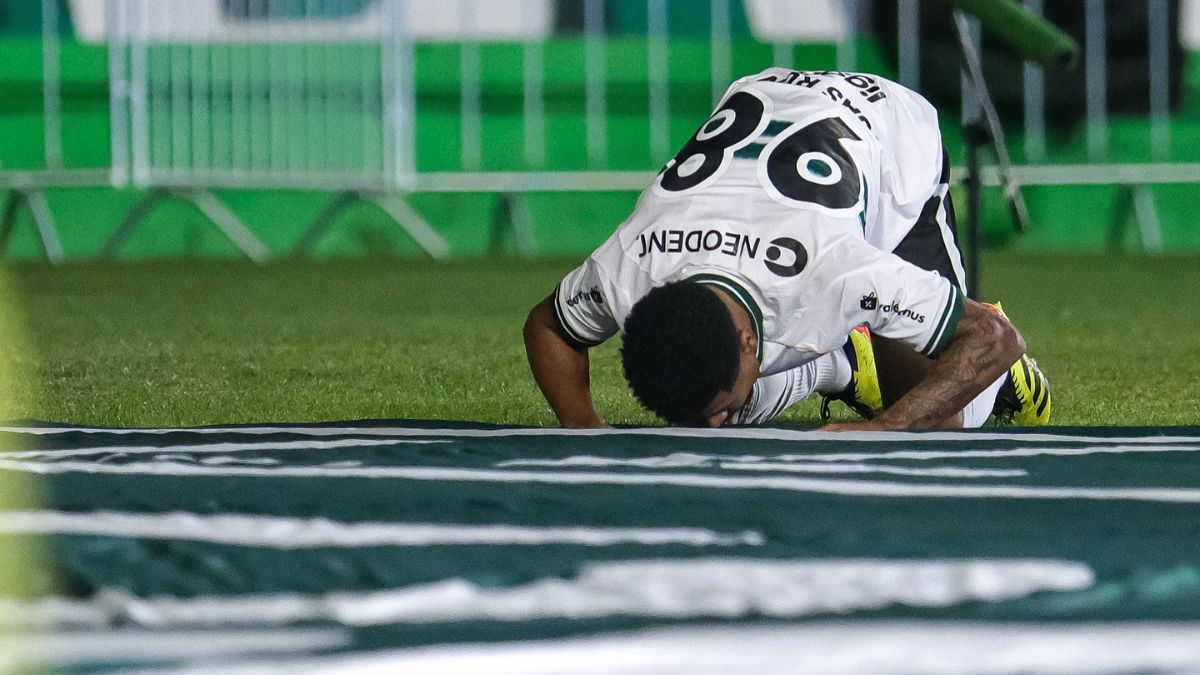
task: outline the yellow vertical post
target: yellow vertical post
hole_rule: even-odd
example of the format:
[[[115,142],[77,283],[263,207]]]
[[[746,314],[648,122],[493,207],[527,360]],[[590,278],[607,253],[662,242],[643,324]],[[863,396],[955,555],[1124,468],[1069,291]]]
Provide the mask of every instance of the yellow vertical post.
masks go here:
[[[32,378],[28,377],[31,361],[22,325],[19,304],[14,296],[8,270],[0,265],[0,423],[31,415],[30,402],[35,398]],[[40,575],[43,557],[37,539],[31,536],[12,536],[0,546],[0,599],[28,599],[51,589],[37,587],[46,582],[46,577]],[[28,511],[36,508],[37,486],[29,475],[9,471],[0,471],[0,511]],[[11,441],[0,435],[0,453],[13,449]]]

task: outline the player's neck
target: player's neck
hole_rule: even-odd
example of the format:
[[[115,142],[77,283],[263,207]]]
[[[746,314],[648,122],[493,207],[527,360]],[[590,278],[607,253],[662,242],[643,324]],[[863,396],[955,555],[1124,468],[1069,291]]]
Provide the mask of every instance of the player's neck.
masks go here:
[[[708,288],[718,296],[726,307],[729,312],[735,328],[740,332],[744,329],[754,330],[753,323],[751,318],[743,305],[738,302],[735,298],[722,288],[715,286],[708,286]]]

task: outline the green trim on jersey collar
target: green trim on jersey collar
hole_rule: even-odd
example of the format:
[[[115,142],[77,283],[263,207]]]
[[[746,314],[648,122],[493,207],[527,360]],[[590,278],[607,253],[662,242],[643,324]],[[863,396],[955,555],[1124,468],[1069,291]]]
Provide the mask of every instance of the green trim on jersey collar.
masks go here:
[[[964,301],[961,291],[952,281],[950,287],[950,296],[926,347],[921,351],[931,357],[935,357],[939,354],[951,343],[959,321],[964,313]]]
[[[734,299],[738,301],[751,317],[757,340],[756,358],[761,364],[763,356],[763,315],[759,306],[751,294],[741,285],[730,278],[714,274],[699,274],[687,278],[686,280],[706,285],[713,285],[728,291]]]

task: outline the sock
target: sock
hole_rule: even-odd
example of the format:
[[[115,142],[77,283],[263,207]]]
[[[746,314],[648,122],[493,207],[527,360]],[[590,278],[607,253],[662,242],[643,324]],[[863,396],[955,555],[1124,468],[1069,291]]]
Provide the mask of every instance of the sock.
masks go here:
[[[999,391],[1008,378],[1008,374],[1006,371],[965,407],[963,411],[963,428],[977,428],[986,423],[992,412]]]
[[[852,372],[849,360],[843,350],[837,349],[820,357],[813,362],[816,370],[815,389],[818,393],[827,394],[839,394],[851,384]]]

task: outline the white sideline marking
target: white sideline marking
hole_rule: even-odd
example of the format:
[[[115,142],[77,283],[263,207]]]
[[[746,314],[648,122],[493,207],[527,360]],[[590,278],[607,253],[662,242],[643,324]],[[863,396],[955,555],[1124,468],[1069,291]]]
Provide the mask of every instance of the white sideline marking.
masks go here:
[[[29,602],[0,598],[0,625],[97,627],[132,624],[147,627],[191,627],[272,626],[314,621],[333,621],[348,626],[433,623],[488,620],[509,622],[553,618],[575,619],[632,616],[680,619],[759,617],[787,618],[875,609],[896,605],[919,607],[947,607],[966,602],[1010,600],[1041,592],[1065,592],[1088,588],[1096,581],[1090,567],[1073,561],[1025,559],[988,559],[927,561],[851,559],[788,561],[742,558],[702,558],[698,559],[601,562],[586,565],[572,578],[548,577],[513,587],[479,586],[460,578],[381,591],[220,596],[140,598],[121,591],[106,590],[87,600],[50,597]]]
[[[590,546],[609,546],[621,544],[712,546],[762,545],[765,537],[754,531],[726,534],[700,528],[638,528],[540,527],[501,525],[455,525],[377,522],[339,522],[321,518],[305,519],[242,514],[201,515],[183,512],[152,514],[101,511],[85,513],[40,511],[36,512],[0,512],[0,534],[78,534],[195,541],[286,549],[333,547],[465,545],[525,545],[570,544]]]
[[[782,455],[777,458],[782,461],[856,461],[874,459],[901,459],[912,460],[994,458],[1051,456],[1071,457],[1104,454],[1162,453],[1175,452],[1200,452],[1200,446],[1178,445],[1118,445],[1109,446],[1073,447],[1022,447],[1002,449],[947,451],[900,450],[874,453],[862,453],[796,454]]]
[[[996,478],[1029,476],[1028,472],[1022,469],[974,469],[958,467],[933,467],[911,468],[853,463],[830,463],[826,464],[812,463],[771,462],[720,462],[719,468],[732,470],[770,472],[825,474],[879,474],[905,476],[959,478]]]
[[[762,456],[735,456],[701,455],[689,453],[675,453],[667,456],[629,459],[579,456],[562,459],[525,459],[507,460],[494,464],[497,468],[520,467],[602,467],[623,466],[666,469],[683,468],[714,468],[742,470],[824,474],[869,474],[873,473],[913,476],[975,478],[994,477],[1025,477],[1029,473],[1022,469],[981,469],[942,466],[913,468],[857,463],[814,463],[806,457],[790,455],[771,459],[781,460],[767,463]]]
[[[1018,477],[1028,475],[1027,471],[1019,469],[984,469],[957,467],[908,468],[854,463],[869,460],[989,459],[998,458],[1050,456],[1072,457],[1105,454],[1200,452],[1200,446],[1174,445],[1115,445],[1087,447],[1025,447],[985,450],[928,451],[921,450],[765,455],[717,455],[680,452],[666,455],[634,458],[617,458],[589,455],[581,455],[558,459],[516,459],[497,462],[496,468],[523,467],[633,467],[662,469],[683,468],[710,468],[717,464],[722,468],[754,470],[774,470],[797,473],[877,473],[897,475],[948,477]],[[186,453],[210,453],[282,450],[308,450],[417,444],[453,443],[446,439],[341,439],[333,440],[196,444],[173,446],[113,446],[2,452],[1,459],[40,459],[56,462],[59,458],[103,455],[100,461],[107,461],[108,456],[159,453],[154,459],[164,460],[193,461]],[[269,458],[252,459],[214,456],[197,460],[203,465],[245,464],[278,465],[281,461]],[[797,463],[790,468],[782,465],[772,469],[750,467],[741,465],[768,461]],[[330,468],[363,466],[361,461],[328,462],[322,465]],[[815,462],[837,463],[842,467],[811,464]]]
[[[9,635],[0,636],[0,672],[36,671],[35,667],[81,665],[94,667],[99,662],[118,662],[192,659],[308,652],[344,647],[350,643],[350,632],[343,628],[313,629],[163,632],[137,629],[112,629],[100,631],[75,631],[55,634]]]
[[[630,458],[619,458],[591,455],[579,455],[558,459],[525,458],[500,461],[493,465],[498,468],[523,467],[555,468],[572,467],[602,468],[607,467],[630,467],[660,469],[699,468],[711,468],[715,461],[726,459],[726,456],[683,452],[675,452],[667,455]]]
[[[580,455],[557,459],[516,459],[499,462],[494,466],[501,468],[518,466],[541,467],[598,467],[627,466],[645,468],[709,468],[715,462],[737,462],[750,463],[771,460],[781,462],[855,462],[870,460],[990,459],[995,458],[1052,456],[1072,457],[1102,454],[1168,453],[1173,452],[1200,452],[1200,446],[1174,445],[1116,445],[1085,447],[1024,447],[984,450],[954,450],[944,451],[900,450],[880,452],[856,452],[765,455],[722,455],[679,452],[666,455],[632,458],[615,458],[592,455]]]
[[[690,474],[651,474],[580,472],[547,472],[421,467],[219,467],[163,462],[143,462],[118,465],[80,462],[31,462],[0,459],[0,469],[40,474],[77,473],[120,475],[231,476],[286,478],[362,478],[462,482],[591,485],[664,486],[722,489],[762,489],[851,496],[922,498],[1066,499],[1139,501],[1173,503],[1200,503],[1200,488],[1104,488],[1041,486],[959,485],[842,480],[780,476],[749,477]]]
[[[103,428],[62,426],[44,427],[0,426],[0,432],[46,435],[69,433],[80,433],[101,435],[190,433],[201,434],[250,434],[255,435],[285,433],[314,436],[347,435],[372,436],[468,438],[527,436],[554,436],[577,437],[600,436],[651,436],[780,440],[853,442],[986,441],[1068,442],[1101,444],[1122,443],[1200,443],[1200,436],[1103,437],[1060,435],[1045,433],[1016,434],[937,431],[931,432],[829,432],[762,428],[739,428],[717,429],[651,427],[620,429],[567,429],[545,428],[479,429],[448,429],[397,427],[322,427],[288,426],[159,428]]]
[[[2,452],[0,457],[15,459],[51,459],[61,457],[86,456],[96,454],[208,453],[219,453],[264,450],[303,450],[332,449],[352,447],[451,443],[451,440],[427,439],[400,439],[382,440],[375,438],[358,438],[352,439],[257,442],[191,444],[160,446],[109,446]]]
[[[406,673],[436,673],[440,675],[560,675],[724,675],[749,672],[758,675],[893,675],[900,672],[933,675],[976,675],[980,673],[1051,673],[1065,675],[1133,673],[1190,674],[1200,672],[1200,623],[994,623],[903,620],[724,626],[684,626],[549,640],[480,644],[455,644],[270,663],[238,662],[230,666],[243,675],[270,675],[285,671],[294,675],[344,675]],[[188,673],[228,672],[196,668]]]

